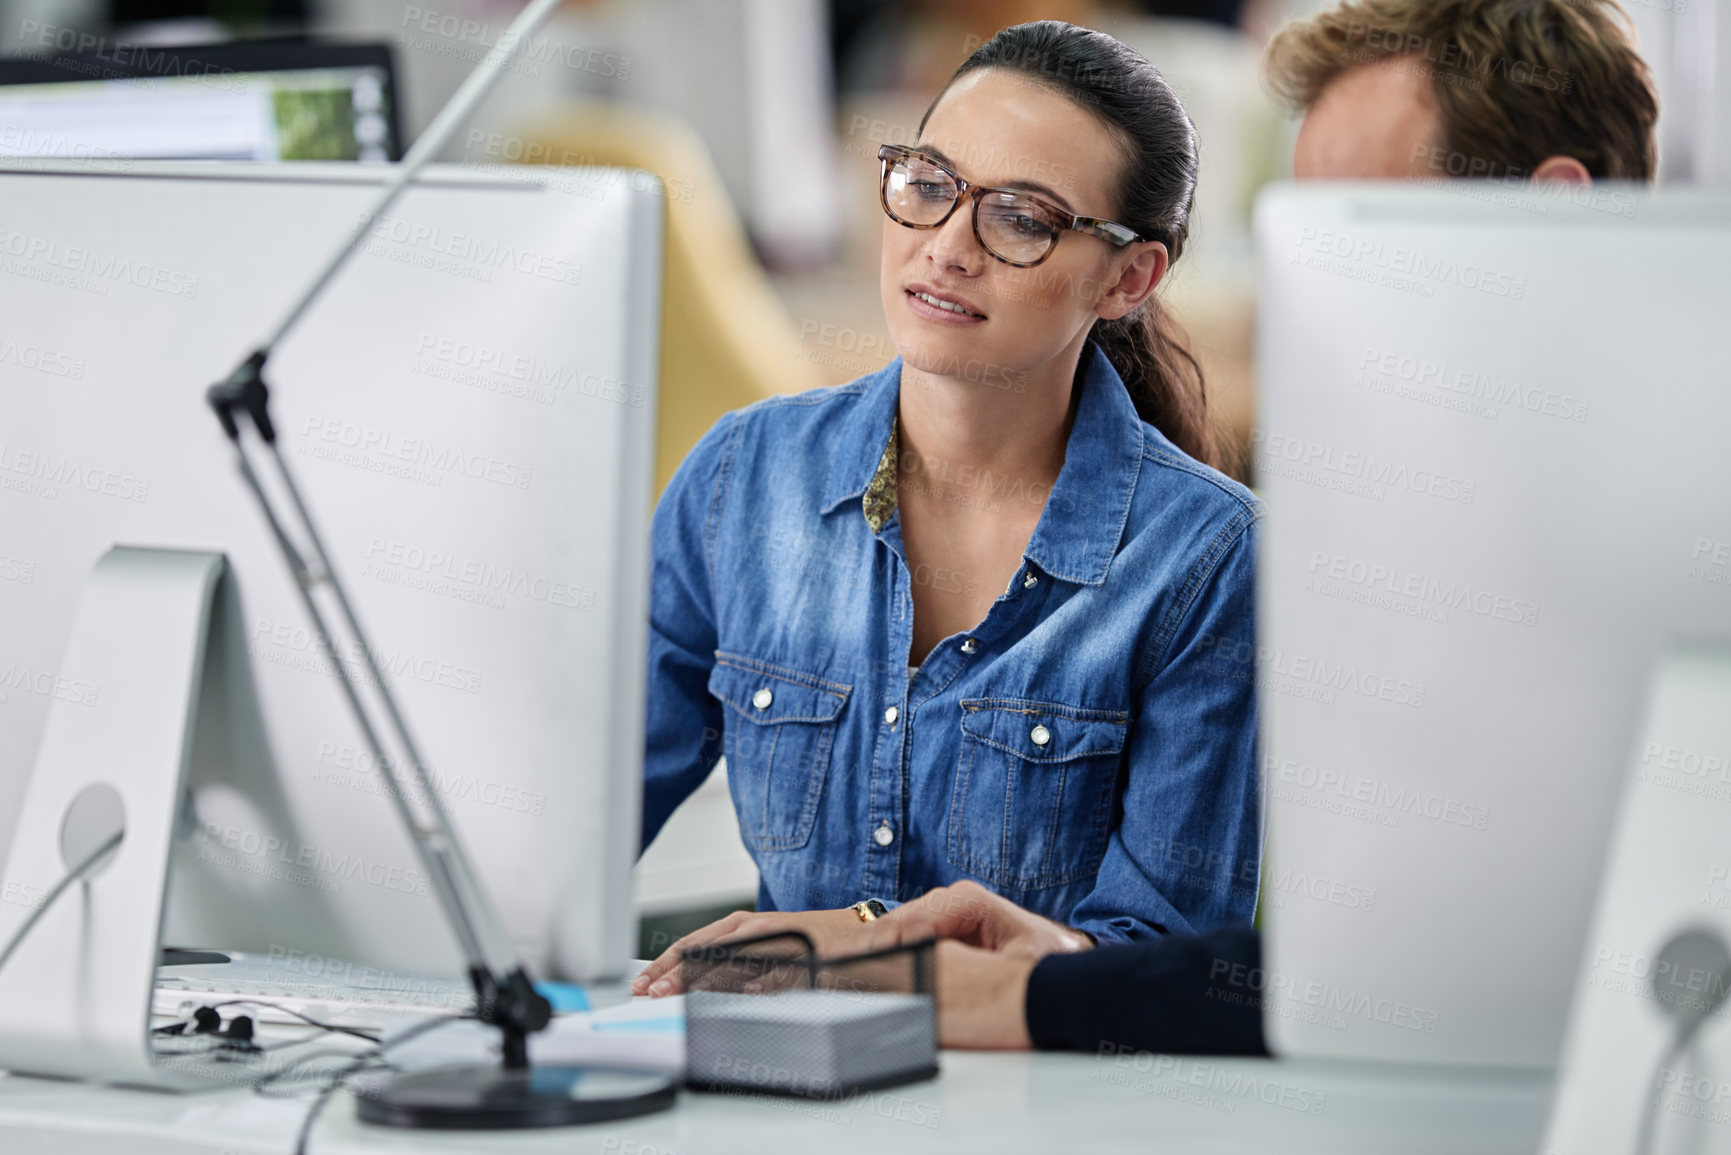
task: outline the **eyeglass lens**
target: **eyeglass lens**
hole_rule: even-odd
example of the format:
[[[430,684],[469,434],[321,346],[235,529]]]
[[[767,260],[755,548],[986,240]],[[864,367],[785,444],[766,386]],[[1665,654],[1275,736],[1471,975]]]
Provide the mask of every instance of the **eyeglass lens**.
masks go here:
[[[1024,195],[1010,192],[983,192],[975,200],[975,225],[979,238],[988,250],[1009,262],[1024,264],[1039,260],[1055,245],[1061,227],[1043,207]],[[917,226],[932,226],[942,220],[956,202],[959,186],[950,174],[928,160],[915,156],[905,156],[890,160],[890,170],[884,188],[885,207],[898,221]]]

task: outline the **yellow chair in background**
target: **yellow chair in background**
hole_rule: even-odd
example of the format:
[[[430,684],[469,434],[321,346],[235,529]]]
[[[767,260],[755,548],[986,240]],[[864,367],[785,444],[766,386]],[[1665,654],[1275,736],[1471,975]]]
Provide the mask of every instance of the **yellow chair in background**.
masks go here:
[[[521,132],[527,162],[567,166],[609,166],[645,170],[660,176],[666,198],[663,322],[655,493],[660,493],[687,452],[722,414],[768,396],[817,388],[827,383],[818,365],[807,357],[792,321],[752,251],[736,211],[702,141],[683,123],[637,109],[596,102],[573,103]]]

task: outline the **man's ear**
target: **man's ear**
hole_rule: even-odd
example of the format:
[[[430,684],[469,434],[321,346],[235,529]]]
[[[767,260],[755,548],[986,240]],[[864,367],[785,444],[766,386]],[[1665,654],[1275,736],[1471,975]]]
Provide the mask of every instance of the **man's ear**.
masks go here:
[[[1550,181],[1565,184],[1591,185],[1592,179],[1584,164],[1574,157],[1563,155],[1556,155],[1547,158],[1536,167],[1531,176],[1531,181],[1535,183]]]
[[[1105,290],[1096,306],[1096,314],[1104,320],[1115,320],[1132,312],[1153,292],[1169,267],[1168,251],[1163,242],[1140,242],[1132,246],[1135,251],[1125,265],[1120,269],[1117,281]]]

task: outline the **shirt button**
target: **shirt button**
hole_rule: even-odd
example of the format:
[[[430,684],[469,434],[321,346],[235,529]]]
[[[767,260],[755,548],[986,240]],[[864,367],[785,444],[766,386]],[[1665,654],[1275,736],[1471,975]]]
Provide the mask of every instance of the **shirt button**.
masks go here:
[[[753,696],[752,701],[755,708],[760,711],[768,708],[773,703],[773,692],[767,688],[760,688]]]
[[[888,725],[894,725],[899,716],[899,711],[897,707],[892,705],[885,710],[883,716],[884,722]]]
[[[971,655],[977,651],[977,644],[974,638],[969,637],[961,644],[960,648],[962,653]]]
[[[1030,737],[1033,743],[1037,746],[1044,747],[1049,743],[1051,735],[1049,730],[1043,725],[1037,725],[1030,731]]]
[[[1023,589],[1031,589],[1035,587],[1038,580],[1037,575],[1030,571],[1025,577],[1023,583]]]
[[[894,832],[886,821],[874,831],[873,838],[879,847],[888,847],[894,840]]]

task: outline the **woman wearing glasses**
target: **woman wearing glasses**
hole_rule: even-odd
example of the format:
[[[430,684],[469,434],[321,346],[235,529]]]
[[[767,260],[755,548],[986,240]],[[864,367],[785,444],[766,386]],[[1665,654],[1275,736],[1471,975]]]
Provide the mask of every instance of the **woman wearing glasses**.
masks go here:
[[[849,952],[879,910],[944,884],[970,878],[1099,942],[1131,941],[1251,919],[1259,870],[1252,612],[1254,498],[1217,472],[1198,365],[1168,334],[1154,291],[1185,245],[1197,171],[1195,131],[1172,90],[1148,62],[1105,34],[1051,21],[1008,28],[972,54],[927,112],[915,146],[882,148],[882,301],[899,359],[846,386],[766,401],[724,417],[685,460],[655,513],[644,846],[723,754],[742,835],[760,870],[759,913],[733,915],[683,940],[637,978],[638,992],[676,991],[679,948],[789,929],[805,932],[825,956]]]

